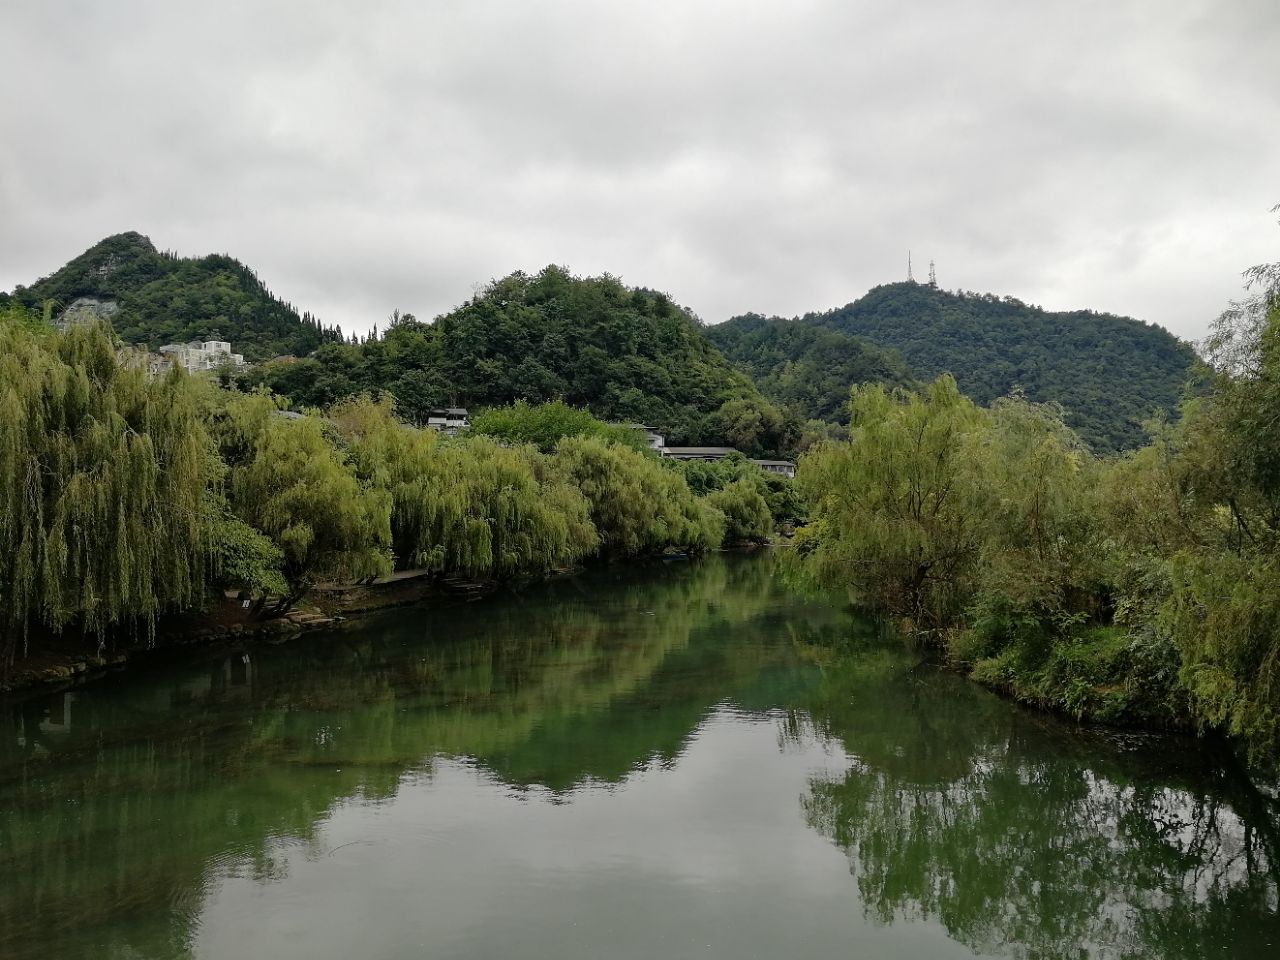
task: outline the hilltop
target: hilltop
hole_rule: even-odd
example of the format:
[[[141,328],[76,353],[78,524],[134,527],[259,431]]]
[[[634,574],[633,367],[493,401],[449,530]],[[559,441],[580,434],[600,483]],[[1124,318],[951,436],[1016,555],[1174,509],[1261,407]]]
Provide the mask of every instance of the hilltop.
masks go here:
[[[51,301],[55,317],[82,309],[107,317],[123,340],[155,348],[165,343],[210,338],[216,333],[253,361],[283,354],[307,354],[326,341],[341,340],[341,330],[324,328],[317,320],[275,297],[248,266],[224,254],[185,259],[156,249],[149,238],[137,232],[126,232],[104,239],[54,273],[26,287],[18,287],[11,296],[27,307],[38,308]]]
[[[422,421],[430,408],[443,405],[492,406],[523,399],[533,403],[560,399],[604,419],[653,423],[675,444],[728,443],[753,456],[790,450],[798,436],[799,423],[772,403],[704,337],[698,319],[664,293],[625,285],[612,276],[576,277],[563,267],[549,266],[535,275],[518,272],[493,282],[466,303],[428,323],[396,314],[388,328],[359,344],[325,344],[306,360],[265,365],[253,374],[259,381],[305,405],[322,406],[357,392],[384,391],[394,396],[402,416]]]
[[[929,380],[950,372],[963,392],[982,405],[1018,389],[1035,402],[1057,402],[1065,408],[1067,422],[1100,453],[1136,447],[1144,443],[1143,421],[1175,411],[1198,362],[1193,348],[1159,326],[1116,315],[1091,311],[1050,312],[1009,297],[942,290],[927,284],[904,282],[879,286],[844,307],[787,321],[762,321],[785,333],[774,338],[783,349],[771,362],[785,373],[787,363],[807,365],[813,335],[796,333],[806,328],[837,333],[853,340],[845,349],[856,369],[863,366],[867,343],[898,353],[915,378]],[[735,361],[750,367],[742,353],[761,329],[762,319],[754,316],[731,319],[709,333]],[[828,409],[842,388],[836,380],[828,380],[830,390],[817,404]],[[781,400],[781,386],[772,386],[765,391]]]

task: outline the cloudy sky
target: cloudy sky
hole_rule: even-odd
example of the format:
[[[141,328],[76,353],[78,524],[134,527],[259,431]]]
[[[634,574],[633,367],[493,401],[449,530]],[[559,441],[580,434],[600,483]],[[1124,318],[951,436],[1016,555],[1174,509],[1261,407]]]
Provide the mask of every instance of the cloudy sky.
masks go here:
[[[668,291],[709,323],[746,311],[787,315],[844,304],[876,284],[903,278],[910,249],[920,278],[935,259],[941,287],[1004,293],[1052,308],[1088,307],[1135,315],[1195,339],[1239,288],[1243,267],[1280,258],[1280,105],[1280,4],[1274,0],[914,0],[628,0],[365,0],[361,2],[5,1],[0,9],[0,48],[9,83],[0,104],[0,288],[33,281],[109,234],[135,229],[185,256],[227,251],[254,267],[277,294],[348,330],[366,328],[396,308],[431,317],[461,302],[488,279],[553,263]]]

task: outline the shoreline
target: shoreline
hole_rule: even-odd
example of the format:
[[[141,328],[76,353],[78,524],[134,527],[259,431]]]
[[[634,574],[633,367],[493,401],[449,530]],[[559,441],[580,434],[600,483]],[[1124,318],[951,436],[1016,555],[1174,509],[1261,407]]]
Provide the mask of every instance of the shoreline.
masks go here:
[[[0,681],[0,698],[16,698],[70,688],[153,661],[160,661],[187,651],[213,649],[221,645],[260,643],[279,646],[308,633],[336,629],[374,613],[403,606],[444,602],[466,602],[495,593],[502,586],[496,583],[437,577],[426,571],[404,571],[371,584],[316,587],[302,603],[280,617],[263,620],[249,619],[236,599],[228,598],[204,611],[173,616],[158,622],[152,643],[144,636],[120,636],[112,649],[94,653],[82,638],[58,638],[42,651],[16,658]]]

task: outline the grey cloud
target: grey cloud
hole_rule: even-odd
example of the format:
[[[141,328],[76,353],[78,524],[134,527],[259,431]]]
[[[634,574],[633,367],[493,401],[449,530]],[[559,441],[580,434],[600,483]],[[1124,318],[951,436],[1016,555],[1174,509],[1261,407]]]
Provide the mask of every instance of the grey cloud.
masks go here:
[[[721,0],[635,4],[588,2],[161,3],[7,5],[0,45],[10,76],[26,77],[26,90],[0,102],[10,147],[0,159],[0,287],[33,281],[107,234],[135,228],[184,255],[226,250],[253,265],[278,294],[347,329],[364,329],[397,307],[428,317],[459,303],[486,279],[555,262],[667,290],[709,322],[748,310],[788,315],[838,305],[903,274],[909,247],[921,272],[936,258],[941,285],[1012,295],[1053,308],[1089,307],[1133,314],[1194,338],[1239,289],[1239,270],[1275,256],[1280,140],[1273,63],[1280,40],[1280,8],[1269,0],[956,3],[816,0],[771,4]]]

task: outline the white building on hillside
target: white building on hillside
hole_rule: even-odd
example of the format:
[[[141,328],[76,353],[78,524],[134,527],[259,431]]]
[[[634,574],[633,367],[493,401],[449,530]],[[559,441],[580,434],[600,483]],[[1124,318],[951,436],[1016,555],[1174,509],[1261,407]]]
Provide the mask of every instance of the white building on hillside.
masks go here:
[[[437,408],[429,411],[426,427],[451,436],[469,427],[469,418],[468,411],[464,408]]]
[[[169,359],[170,362],[184,367],[189,373],[218,370],[225,366],[238,367],[246,366],[242,354],[233,353],[229,341],[214,341],[194,341],[184,344],[168,344],[159,348],[159,353]]]

